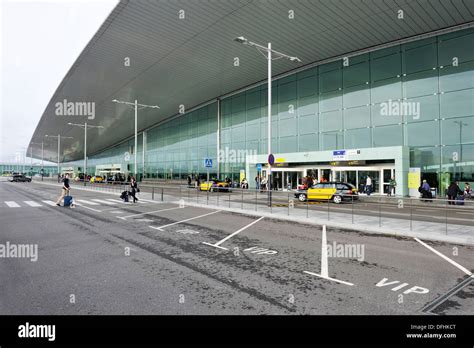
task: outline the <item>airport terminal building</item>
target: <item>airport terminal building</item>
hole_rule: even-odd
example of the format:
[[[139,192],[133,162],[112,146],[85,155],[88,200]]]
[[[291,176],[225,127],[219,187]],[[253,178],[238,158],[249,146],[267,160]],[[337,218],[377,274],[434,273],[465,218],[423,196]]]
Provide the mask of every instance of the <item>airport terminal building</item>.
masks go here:
[[[279,58],[272,61],[272,83],[271,152],[276,159],[271,172],[278,189],[294,188],[306,174],[321,179],[350,182],[359,187],[370,174],[377,193],[383,194],[392,176],[397,182],[397,195],[406,195],[424,178],[442,194],[450,181],[474,182],[474,1],[453,0],[357,1],[178,1],[120,1],[64,78],[43,114],[29,145],[44,142],[46,133],[73,138],[61,140],[59,159],[62,166],[80,172],[84,170],[84,142],[87,135],[87,173],[93,175],[112,173],[138,173],[139,178],[184,180],[190,175],[206,175],[205,158],[213,159],[211,176],[236,180],[247,177],[251,188],[259,167],[266,176],[268,120],[267,56],[253,46],[240,44],[233,39],[240,36],[265,46],[270,42],[274,50],[299,58],[301,63]],[[45,160],[57,162],[59,148],[54,140],[44,143]],[[113,100],[142,104],[137,111],[138,140],[135,148],[135,120],[133,107]],[[66,109],[75,103],[89,103],[87,107]],[[87,123],[87,133],[73,125]]]

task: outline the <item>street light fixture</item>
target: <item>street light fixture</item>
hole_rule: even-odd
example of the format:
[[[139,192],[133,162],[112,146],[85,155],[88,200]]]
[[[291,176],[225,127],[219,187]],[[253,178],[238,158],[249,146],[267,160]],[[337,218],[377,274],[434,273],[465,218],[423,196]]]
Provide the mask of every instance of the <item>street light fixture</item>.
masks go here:
[[[269,157],[271,153],[271,143],[272,139],[271,134],[271,117],[272,113],[271,109],[272,101],[271,99],[272,95],[271,87],[272,79],[272,68],[271,64],[272,60],[275,60],[283,58],[295,63],[301,63],[301,61],[298,57],[294,56],[290,56],[272,49],[270,41],[266,47],[251,41],[242,36],[240,36],[234,39],[238,43],[254,47],[261,53],[264,55],[268,62],[268,105],[267,109],[268,115],[268,143],[267,148]],[[268,196],[269,204],[271,207],[271,166],[269,162],[268,167]]]
[[[83,172],[84,182],[84,186],[86,185],[87,169],[87,129],[90,128],[105,128],[102,126],[88,125],[86,121],[84,124],[82,124],[68,123],[68,125],[84,128],[84,168]]]
[[[140,104],[136,99],[134,103],[130,102],[126,102],[115,99],[111,101],[115,103],[116,103],[129,105],[134,107],[135,115],[134,125],[135,127],[134,151],[134,173],[135,179],[139,179],[137,177],[138,172],[137,167],[137,144],[138,140],[137,127],[138,109],[149,108],[154,108],[159,109],[160,107],[156,105],[152,105]]]
[[[53,138],[57,138],[58,142],[57,143],[57,150],[58,154],[57,162],[58,180],[59,183],[60,171],[60,142],[61,138],[66,139],[73,139],[73,137],[70,137],[62,136],[58,134],[59,135],[45,135],[45,137]]]
[[[44,171],[44,160],[43,162],[44,154],[44,142],[38,143],[32,142],[29,144],[34,145],[41,145],[41,149],[42,153],[41,158],[41,181],[43,181]],[[33,150],[31,146],[31,152],[30,150],[31,156],[31,166],[32,164],[32,152]]]

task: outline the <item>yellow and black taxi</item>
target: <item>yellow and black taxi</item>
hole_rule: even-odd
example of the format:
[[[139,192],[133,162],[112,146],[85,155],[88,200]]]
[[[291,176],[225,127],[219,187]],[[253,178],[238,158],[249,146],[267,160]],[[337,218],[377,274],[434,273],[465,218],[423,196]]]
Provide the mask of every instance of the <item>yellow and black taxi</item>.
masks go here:
[[[304,202],[308,200],[322,200],[326,201],[330,200],[337,204],[341,203],[344,201],[352,201],[358,199],[358,194],[357,190],[354,185],[349,183],[339,182],[323,182],[317,184],[306,190],[302,190],[300,189],[295,192],[295,196],[299,201]]]
[[[230,191],[230,185],[229,183],[224,181],[213,180],[211,181],[207,181],[201,182],[199,189],[201,191],[214,191],[212,192],[221,191]]]

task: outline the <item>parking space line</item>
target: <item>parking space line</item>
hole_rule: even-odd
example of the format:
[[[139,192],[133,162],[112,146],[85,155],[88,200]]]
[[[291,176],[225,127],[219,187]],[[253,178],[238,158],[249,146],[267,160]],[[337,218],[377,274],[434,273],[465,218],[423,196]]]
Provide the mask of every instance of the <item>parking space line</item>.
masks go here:
[[[214,244],[203,242],[202,243],[207,245],[219,248],[226,250],[228,250],[229,249],[220,246],[220,244],[224,243],[226,241],[244,230],[255,224],[264,218],[265,217],[260,217],[260,218],[254,221],[235,232],[230,235],[226,237],[220,241]]]
[[[118,216],[116,217],[124,220],[128,218],[137,216],[150,214],[159,212],[173,210],[178,209],[182,209],[182,207],[178,207],[180,206],[176,207],[169,208],[153,211],[141,213],[129,215],[127,216]]]
[[[321,256],[321,273],[319,274],[312,272],[307,271],[303,271],[304,273],[312,275],[328,280],[351,286],[355,284],[348,282],[329,277],[328,264],[327,241],[326,225],[323,225],[322,230]]]
[[[80,207],[84,208],[97,212],[103,212],[100,210],[96,209],[83,205],[85,204],[77,203],[77,202],[74,204]]]
[[[312,272],[306,271],[302,271],[305,273],[316,276],[320,278],[336,282],[347,285],[352,286],[355,284],[351,283],[340,280],[334,278],[322,276],[321,274],[317,274]]]
[[[25,201],[23,202],[32,207],[41,207],[42,205],[36,202],[32,201]]]
[[[419,239],[415,237],[414,239],[421,244],[431,251],[447,261],[468,275],[472,277],[474,277],[472,273],[467,269],[449,258],[440,252],[431,247]]]
[[[89,201],[85,200],[81,200],[80,199],[76,200],[76,201],[82,204],[93,205],[99,205],[99,203]]]
[[[155,226],[148,226],[151,228],[163,231],[163,228],[178,224],[196,219],[203,217],[220,212],[221,212],[221,210],[217,210],[219,211],[216,211],[198,216],[191,218],[179,221],[169,224],[157,227]]]
[[[5,201],[5,203],[8,207],[12,208],[16,208],[20,207],[20,205],[13,201]]]
[[[108,205],[114,205],[118,204],[118,203],[105,200],[99,199],[93,199],[91,200],[99,203],[102,203]]]

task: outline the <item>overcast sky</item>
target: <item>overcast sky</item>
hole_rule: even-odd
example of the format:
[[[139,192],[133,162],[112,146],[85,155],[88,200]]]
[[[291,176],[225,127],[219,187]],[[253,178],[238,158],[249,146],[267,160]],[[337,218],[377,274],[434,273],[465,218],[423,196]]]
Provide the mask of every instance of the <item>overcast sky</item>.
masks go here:
[[[0,64],[1,68],[0,83],[0,162],[13,162],[19,154],[24,152],[47,104],[65,75],[76,59],[118,2],[114,0],[0,0],[1,24],[0,31]]]

